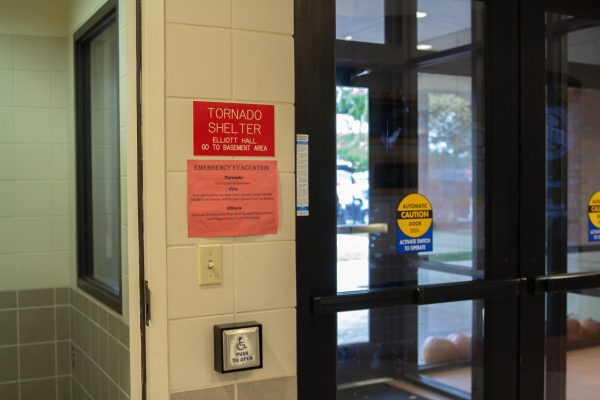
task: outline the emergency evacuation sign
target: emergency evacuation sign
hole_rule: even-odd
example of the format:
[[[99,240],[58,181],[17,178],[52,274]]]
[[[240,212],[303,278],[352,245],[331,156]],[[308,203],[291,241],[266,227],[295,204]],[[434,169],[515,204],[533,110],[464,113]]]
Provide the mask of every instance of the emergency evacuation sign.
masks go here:
[[[401,254],[433,251],[433,228],[432,223],[433,213],[431,204],[425,196],[418,194],[410,194],[403,199],[398,206],[397,211],[397,253]]]
[[[588,208],[588,241],[593,242],[600,241],[600,192],[596,192],[589,201]]]
[[[275,156],[274,141],[274,105],[231,103],[194,101],[193,107],[194,155],[199,156],[203,155],[212,156]]]

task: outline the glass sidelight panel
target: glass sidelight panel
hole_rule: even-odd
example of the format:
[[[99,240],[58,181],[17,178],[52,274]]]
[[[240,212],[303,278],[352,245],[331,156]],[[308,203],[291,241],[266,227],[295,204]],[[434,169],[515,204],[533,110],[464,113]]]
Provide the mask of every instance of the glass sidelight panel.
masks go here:
[[[547,202],[547,273],[552,274],[600,271],[600,212],[600,175],[600,119],[598,111],[600,104],[600,21],[547,13],[547,128],[546,132]],[[600,290],[591,290],[578,294],[550,294],[547,298],[546,398],[550,400],[579,399],[595,399],[600,389],[597,379],[600,374]]]
[[[473,312],[482,313],[483,303],[477,300],[424,306],[404,306],[370,310],[371,335],[369,340],[360,343],[339,345],[338,350],[338,396],[339,400],[354,399],[408,399],[413,400],[466,399],[471,398],[473,391],[481,390],[482,376],[478,353],[483,351],[481,319],[473,319]]]

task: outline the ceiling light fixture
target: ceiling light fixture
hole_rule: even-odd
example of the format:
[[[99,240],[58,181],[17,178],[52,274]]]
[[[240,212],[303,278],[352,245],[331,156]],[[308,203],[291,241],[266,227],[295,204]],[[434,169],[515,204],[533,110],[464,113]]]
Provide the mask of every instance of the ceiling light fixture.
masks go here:
[[[369,68],[358,73],[353,76],[354,79],[359,78],[364,76],[368,76],[371,72],[371,71]]]
[[[423,51],[432,50],[432,45],[430,44],[418,44],[417,46],[417,50]]]
[[[419,19],[424,18],[428,16],[428,13],[426,12],[421,11],[417,11],[416,13],[416,17]]]
[[[354,37],[350,35],[346,35],[344,38],[344,40],[349,41],[351,41],[353,38]]]

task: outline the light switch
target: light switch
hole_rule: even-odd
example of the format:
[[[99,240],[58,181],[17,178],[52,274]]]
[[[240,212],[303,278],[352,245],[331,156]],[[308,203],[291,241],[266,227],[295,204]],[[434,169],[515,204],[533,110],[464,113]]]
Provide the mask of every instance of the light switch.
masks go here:
[[[200,286],[222,284],[222,245],[207,245],[205,246],[198,246],[198,282]]]

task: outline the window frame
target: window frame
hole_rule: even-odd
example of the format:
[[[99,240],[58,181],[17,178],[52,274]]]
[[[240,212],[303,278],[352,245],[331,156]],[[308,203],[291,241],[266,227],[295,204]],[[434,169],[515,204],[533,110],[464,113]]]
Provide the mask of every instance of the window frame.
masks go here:
[[[92,168],[91,141],[92,134],[91,123],[90,43],[112,25],[118,26],[118,13],[116,0],[108,0],[73,36],[74,54],[75,98],[76,202],[77,262],[77,287],[117,312],[122,314],[122,263],[119,258],[118,293],[108,286],[94,277],[93,253],[94,255],[93,240]],[[121,223],[120,211],[117,215],[119,227]],[[120,157],[117,157],[118,169],[120,170]],[[120,144],[117,140],[117,150],[120,154]],[[119,254],[122,255],[122,249],[119,244]],[[120,183],[117,189],[120,197]],[[119,82],[117,82],[117,91],[119,91]]]

